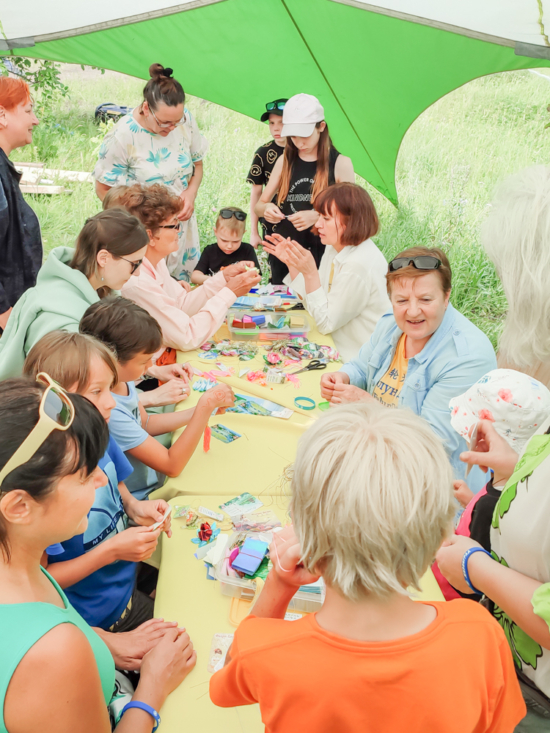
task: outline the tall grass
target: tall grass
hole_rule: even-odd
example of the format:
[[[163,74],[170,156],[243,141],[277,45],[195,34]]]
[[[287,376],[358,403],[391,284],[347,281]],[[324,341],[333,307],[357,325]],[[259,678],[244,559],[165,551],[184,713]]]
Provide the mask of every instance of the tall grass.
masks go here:
[[[549,119],[550,79],[523,71],[493,76],[474,81],[440,100],[417,119],[403,140],[397,163],[398,209],[358,177],[372,195],[381,218],[381,231],[375,240],[388,259],[404,248],[418,244],[440,246],[449,254],[453,269],[453,304],[480,326],[496,345],[507,303],[492,265],[487,261],[480,244],[480,226],[487,212],[495,185],[509,174],[534,163],[547,164],[550,159],[550,132],[543,129]],[[211,242],[215,213],[222,205],[238,205],[248,210],[249,186],[244,182],[254,149],[269,138],[266,125],[205,101],[190,97],[188,103],[210,145],[205,162],[205,175],[196,204],[202,246]],[[132,106],[140,101],[143,81],[110,72],[80,71],[80,67],[64,67],[64,80],[70,88],[70,98],[61,103],[54,144],[55,154],[47,163],[48,167],[92,171],[98,145],[98,129],[93,120],[94,107],[106,100]],[[97,212],[101,208],[90,184],[67,184],[71,196],[28,196],[41,221],[46,252],[59,244],[72,244],[86,217]],[[38,153],[30,147],[16,152],[13,159],[30,160]]]

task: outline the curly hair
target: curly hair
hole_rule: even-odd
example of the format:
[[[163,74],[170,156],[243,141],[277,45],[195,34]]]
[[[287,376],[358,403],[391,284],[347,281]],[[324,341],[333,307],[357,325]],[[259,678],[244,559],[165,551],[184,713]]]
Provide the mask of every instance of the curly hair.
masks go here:
[[[178,214],[182,207],[182,200],[176,195],[171,193],[167,187],[161,184],[155,184],[147,186],[137,183],[130,186],[117,186],[110,189],[105,196],[103,203],[103,209],[109,209],[116,207],[121,207],[139,219],[147,230],[156,231],[164,221]]]

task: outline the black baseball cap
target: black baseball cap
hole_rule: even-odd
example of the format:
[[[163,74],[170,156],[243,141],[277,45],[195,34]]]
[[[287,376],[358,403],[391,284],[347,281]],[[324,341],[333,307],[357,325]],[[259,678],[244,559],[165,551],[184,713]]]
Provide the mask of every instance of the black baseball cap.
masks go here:
[[[262,114],[261,119],[262,123],[268,121],[270,115],[274,114],[282,116],[284,107],[288,99],[282,98],[266,104],[266,112]]]

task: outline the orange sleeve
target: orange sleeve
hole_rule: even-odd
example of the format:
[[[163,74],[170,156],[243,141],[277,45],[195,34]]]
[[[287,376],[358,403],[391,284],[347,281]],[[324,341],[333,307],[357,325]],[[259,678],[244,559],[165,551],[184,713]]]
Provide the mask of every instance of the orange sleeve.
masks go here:
[[[242,622],[235,634],[231,650],[231,662],[211,677],[209,689],[211,699],[214,704],[221,707],[231,707],[256,703],[257,701],[246,672],[246,665],[239,652],[239,638],[242,634],[242,625],[248,625],[251,617]]]
[[[499,652],[503,682],[496,694],[492,718],[486,733],[510,733],[527,713],[526,707],[517,678],[511,652],[507,642],[504,638],[499,644]]]

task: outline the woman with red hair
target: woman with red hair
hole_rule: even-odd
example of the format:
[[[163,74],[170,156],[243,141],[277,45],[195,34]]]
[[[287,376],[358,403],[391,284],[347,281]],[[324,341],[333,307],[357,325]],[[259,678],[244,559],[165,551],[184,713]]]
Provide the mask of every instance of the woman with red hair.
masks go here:
[[[13,150],[31,143],[33,129],[38,123],[28,85],[24,80],[0,76],[0,241],[2,245],[0,249],[0,334],[5,327],[12,308],[23,293],[29,288],[35,285],[38,271],[42,263],[42,243],[38,217],[24,199],[19,186],[21,176],[8,158]]]

